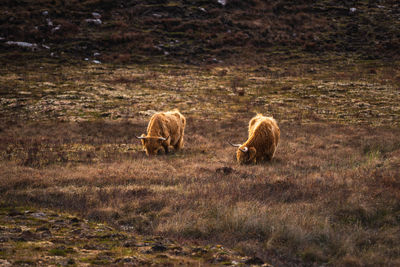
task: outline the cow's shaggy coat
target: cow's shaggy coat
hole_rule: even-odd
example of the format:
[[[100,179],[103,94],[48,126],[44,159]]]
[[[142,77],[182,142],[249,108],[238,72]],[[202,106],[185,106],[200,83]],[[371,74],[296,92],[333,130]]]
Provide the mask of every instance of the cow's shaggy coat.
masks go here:
[[[147,129],[147,135],[144,134],[140,137],[143,147],[147,155],[154,155],[159,154],[163,149],[165,153],[169,153],[170,149],[178,150],[183,148],[183,143],[184,131],[186,124],[186,120],[184,116],[176,109],[172,111],[164,112],[160,112],[153,115],[150,120]]]
[[[271,117],[267,117],[260,114],[258,114],[250,120],[249,125],[249,136],[247,141],[243,145],[238,145],[237,156],[237,161],[242,164],[249,163],[255,163],[259,161],[267,160],[271,160],[275,153],[280,137],[280,130],[275,120]]]

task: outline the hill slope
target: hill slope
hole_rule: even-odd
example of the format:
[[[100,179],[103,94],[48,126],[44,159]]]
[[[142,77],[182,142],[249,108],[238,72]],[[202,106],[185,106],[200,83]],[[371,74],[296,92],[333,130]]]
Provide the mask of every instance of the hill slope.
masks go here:
[[[15,57],[14,51],[19,48],[12,44],[6,44],[7,41],[22,41],[36,44],[38,52],[34,55],[59,57],[75,55],[80,59],[86,58],[118,63],[158,61],[177,59],[184,62],[216,62],[223,60],[234,59],[263,62],[278,50],[297,56],[305,52],[338,52],[355,53],[365,58],[377,58],[398,56],[397,48],[400,44],[400,5],[395,1],[336,1],[332,0],[318,1],[269,1],[253,0],[249,1],[231,0],[222,5],[216,0],[178,1],[157,0],[145,1],[83,0],[41,0],[37,1],[21,0],[17,1],[9,0],[0,5],[0,35],[1,57],[11,59]]]

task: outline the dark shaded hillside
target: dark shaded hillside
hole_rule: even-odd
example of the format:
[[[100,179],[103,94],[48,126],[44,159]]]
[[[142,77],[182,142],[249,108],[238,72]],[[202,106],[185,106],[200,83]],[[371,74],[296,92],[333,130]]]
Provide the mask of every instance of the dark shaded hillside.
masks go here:
[[[262,0],[227,0],[225,7],[216,0],[199,0],[195,1],[181,0],[171,1],[165,0],[131,1],[99,0],[2,0],[0,6],[0,56],[4,59],[13,59],[21,49],[18,45],[5,43],[9,41],[22,41],[37,44],[35,55],[58,57],[65,55],[117,63],[140,62],[177,59],[184,62],[216,62],[230,59],[265,60],[277,51],[291,52],[297,55],[302,52],[346,52],[354,53],[364,58],[377,58],[398,57],[400,44],[400,4],[395,0],[367,1],[338,1],[334,0],[316,1],[305,0],[299,1],[282,0],[278,1]],[[30,52],[31,48],[21,48]]]

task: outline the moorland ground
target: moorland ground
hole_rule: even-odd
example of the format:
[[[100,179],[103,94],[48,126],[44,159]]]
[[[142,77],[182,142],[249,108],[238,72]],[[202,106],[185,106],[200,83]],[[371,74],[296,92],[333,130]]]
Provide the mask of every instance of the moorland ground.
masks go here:
[[[221,244],[247,255],[254,255],[274,265],[346,265],[395,266],[400,264],[400,167],[400,114],[399,65],[395,62],[357,60],[346,56],[339,56],[328,59],[306,58],[253,66],[157,64],[149,65],[69,64],[35,61],[24,64],[6,64],[0,67],[1,96],[0,111],[0,200],[3,206],[20,206],[70,213],[132,233],[167,238],[188,244]],[[144,132],[150,116],[156,111],[163,111],[178,107],[187,119],[184,150],[168,155],[147,158],[135,136]],[[235,149],[226,142],[245,142],[248,122],[257,112],[274,116],[281,128],[281,141],[273,161],[248,166],[235,163]],[[11,261],[24,257],[17,254],[19,241],[8,240],[12,243],[0,256]],[[38,261],[44,246],[40,246],[34,251]],[[71,265],[91,262],[78,257]],[[109,250],[109,258],[122,253]],[[59,256],[74,255],[65,251]],[[108,259],[97,264],[109,264]]]

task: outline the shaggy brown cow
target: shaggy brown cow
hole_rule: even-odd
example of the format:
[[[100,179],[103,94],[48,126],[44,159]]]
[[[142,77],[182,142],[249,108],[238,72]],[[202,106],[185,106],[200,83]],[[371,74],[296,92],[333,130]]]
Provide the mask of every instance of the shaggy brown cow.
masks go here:
[[[271,117],[267,117],[260,114],[258,114],[250,120],[249,125],[249,137],[247,141],[243,144],[235,144],[229,143],[233,146],[238,147],[237,154],[237,161],[242,164],[247,163],[255,163],[258,161],[267,160],[271,160],[275,153],[280,137],[280,130],[275,120]]]
[[[163,148],[166,154],[167,154],[172,147],[176,150],[183,148],[183,144],[184,130],[186,124],[186,120],[184,116],[176,109],[172,111],[164,112],[157,113],[152,116],[149,122],[147,129],[147,135],[143,134],[137,138],[141,140],[143,147],[145,150],[147,155],[155,155],[161,153]]]

